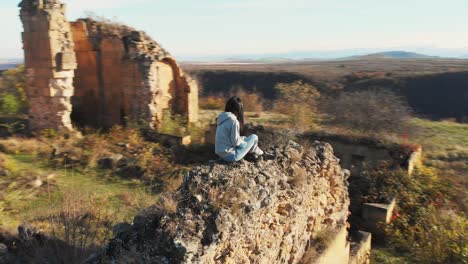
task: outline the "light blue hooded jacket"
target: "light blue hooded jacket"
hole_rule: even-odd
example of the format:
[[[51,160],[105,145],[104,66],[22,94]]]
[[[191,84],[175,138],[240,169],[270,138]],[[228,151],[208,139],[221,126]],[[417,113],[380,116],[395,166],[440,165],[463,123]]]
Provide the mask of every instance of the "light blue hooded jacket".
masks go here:
[[[245,138],[240,135],[240,124],[235,115],[229,112],[223,112],[218,116],[217,123],[217,127],[215,141],[215,153],[221,157],[225,157],[230,154],[235,154],[235,148],[244,142]]]

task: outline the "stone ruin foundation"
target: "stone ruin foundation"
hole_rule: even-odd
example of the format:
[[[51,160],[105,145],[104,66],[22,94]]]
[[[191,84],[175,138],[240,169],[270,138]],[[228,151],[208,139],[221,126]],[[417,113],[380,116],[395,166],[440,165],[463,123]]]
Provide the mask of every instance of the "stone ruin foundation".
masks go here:
[[[130,121],[146,125],[152,128],[163,126],[166,119],[177,115],[184,122],[196,122],[198,118],[198,86],[195,80],[184,74],[173,57],[156,42],[144,33],[123,25],[87,19],[81,19],[75,22],[68,22],[65,13],[65,5],[58,0],[23,0],[20,4],[20,15],[24,28],[22,35],[27,73],[27,92],[30,108],[30,126],[32,130],[51,129],[72,130],[72,120],[77,125],[109,128],[118,124],[124,125]]]

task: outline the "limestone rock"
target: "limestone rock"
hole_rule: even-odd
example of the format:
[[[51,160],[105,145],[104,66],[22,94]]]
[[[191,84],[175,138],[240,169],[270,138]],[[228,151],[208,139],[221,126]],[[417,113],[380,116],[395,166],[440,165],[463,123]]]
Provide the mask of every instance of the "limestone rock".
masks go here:
[[[8,251],[8,249],[6,245],[1,243],[0,244],[0,255],[6,254]]]
[[[292,141],[268,150],[276,155],[276,159],[266,161],[262,160],[252,163],[244,161],[232,164],[213,162],[207,165],[197,167],[187,174],[182,185],[172,197],[172,203],[166,197],[164,202],[141,211],[135,218],[132,226],[124,225],[101,253],[91,257],[86,263],[247,263],[298,263],[320,230],[336,228],[347,223],[349,200],[345,177],[329,144],[319,142],[315,142],[307,150]],[[298,172],[298,167],[305,172],[302,177]]]

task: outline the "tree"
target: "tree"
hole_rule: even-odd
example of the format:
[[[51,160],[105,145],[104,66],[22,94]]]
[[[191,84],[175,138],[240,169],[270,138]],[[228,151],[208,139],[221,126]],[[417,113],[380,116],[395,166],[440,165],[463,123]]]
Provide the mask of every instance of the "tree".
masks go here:
[[[368,90],[349,92],[342,92],[336,96],[327,98],[323,100],[320,108],[330,119],[334,125],[365,133],[389,133],[402,132],[409,128],[409,121],[411,117],[411,112],[409,107],[403,98],[390,91],[381,89],[375,90]]]
[[[312,128],[317,122],[317,101],[320,96],[319,92],[315,87],[310,84],[305,83],[301,81],[296,81],[292,83],[279,83],[274,87],[280,92],[280,99],[275,103],[275,107],[278,112],[287,114],[297,130],[306,130]]]
[[[2,74],[0,86],[0,112],[3,114],[23,114],[27,113],[27,99],[25,91],[25,86],[26,78],[24,65],[19,67],[12,69],[7,70]]]
[[[261,113],[264,109],[263,104],[263,100],[260,95],[258,95],[255,91],[255,87],[252,89],[246,90],[243,86],[239,85],[238,85],[231,87],[231,96],[235,95],[241,98],[243,102],[245,112],[246,111],[247,112]]]

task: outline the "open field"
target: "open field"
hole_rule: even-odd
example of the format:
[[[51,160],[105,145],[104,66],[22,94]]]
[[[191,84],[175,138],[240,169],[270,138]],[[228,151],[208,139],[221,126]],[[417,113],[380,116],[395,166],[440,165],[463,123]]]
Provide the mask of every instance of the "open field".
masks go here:
[[[335,78],[348,75],[354,72],[382,72],[405,76],[419,74],[427,74],[453,72],[468,71],[468,60],[458,59],[375,59],[361,60],[337,60],[315,61],[296,61],[275,63],[243,64],[230,63],[220,64],[213,64],[205,63],[201,64],[189,63],[182,63],[183,68],[190,72],[209,71],[220,71],[218,70],[231,71],[275,72],[286,72],[297,73],[308,77],[317,78]]]
[[[318,84],[319,88],[329,86],[325,88],[343,88],[339,84],[345,80],[342,79],[355,74],[359,77],[407,77],[423,75],[456,72],[468,72],[468,60],[453,59],[370,59],[368,60],[349,60],[309,61],[299,61],[275,63],[255,64],[193,64],[187,63],[181,65],[185,70],[196,75],[201,75],[208,72],[229,72],[286,74],[284,73],[294,74]]]
[[[412,122],[417,126],[418,131],[412,141],[422,145],[424,153],[424,163],[428,166],[436,169],[440,177],[447,180],[452,184],[452,188],[451,192],[454,200],[461,210],[467,213],[468,197],[468,124],[459,124],[451,122],[437,122],[420,119],[416,119]]]
[[[291,83],[299,80],[313,85],[323,94],[333,94],[342,91],[373,89],[389,89],[403,96],[420,117],[436,119],[453,118],[464,122],[468,117],[468,60],[450,59],[375,59],[371,60],[315,61],[281,63],[273,64],[250,64],[246,65],[228,64],[221,65],[213,64],[183,64],[184,69],[198,77],[202,88],[202,96],[213,95],[225,95],[235,88],[241,88],[247,91],[255,92],[265,99],[270,100],[277,99],[279,95],[275,88],[277,83]]]
[[[161,192],[177,188],[185,167],[172,162],[172,153],[158,144],[144,141],[136,131],[119,129],[117,131],[101,134],[94,132],[83,135],[64,135],[52,133],[31,138],[18,136],[0,140],[0,215],[0,232],[13,233],[20,224],[30,224],[44,232],[55,236],[71,244],[79,243],[83,249],[103,245],[111,235],[113,226],[122,222],[131,222],[138,211],[157,203]],[[70,230],[80,230],[78,235],[70,237]]]
[[[78,199],[83,198],[101,202],[100,205],[114,215],[115,223],[126,221],[130,221],[137,211],[155,202],[158,197],[146,191],[145,185],[138,181],[121,179],[114,177],[110,177],[105,172],[91,171],[84,172],[71,169],[54,169],[37,160],[34,155],[26,154],[6,155],[5,166],[9,171],[9,175],[0,178],[0,186],[2,186],[0,208],[2,215],[0,222],[0,229],[14,230],[21,224],[26,222],[34,224],[40,227],[47,223],[42,220],[59,209],[64,196],[72,194],[77,196],[68,198]],[[38,187],[33,185],[39,178],[44,184]],[[134,200],[132,204],[129,200]]]

